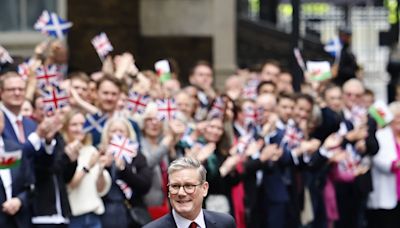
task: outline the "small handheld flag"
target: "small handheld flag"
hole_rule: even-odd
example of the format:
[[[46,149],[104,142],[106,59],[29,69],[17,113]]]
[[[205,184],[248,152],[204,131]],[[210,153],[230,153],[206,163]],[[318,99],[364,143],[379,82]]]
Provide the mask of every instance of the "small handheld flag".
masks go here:
[[[86,114],[86,122],[84,123],[83,130],[86,134],[94,129],[98,132],[101,133],[103,129],[103,127],[108,118],[108,115],[102,115],[99,113],[97,113],[93,115],[89,114]]]
[[[245,99],[250,99],[255,100],[257,97],[257,89],[259,82],[258,80],[254,79],[249,81],[248,81],[244,88],[243,87],[242,94]]]
[[[289,148],[294,148],[298,146],[303,138],[303,133],[292,124],[288,124],[285,130],[284,136],[281,143],[283,146],[283,144],[287,144]]]
[[[384,127],[385,126],[393,120],[393,115],[390,111],[387,105],[383,101],[377,100],[368,110],[369,114],[374,118],[380,127]]]
[[[210,112],[209,110],[208,118],[212,118],[215,117],[219,118],[223,118],[225,113],[225,103],[222,98],[223,97],[217,97],[214,101],[212,105]]]
[[[34,26],[34,29],[53,37],[62,39],[67,34],[68,30],[72,27],[72,23],[64,20],[55,13],[53,12],[43,11],[43,12],[37,21]]]
[[[108,147],[108,151],[113,154],[115,158],[124,159],[128,164],[132,163],[132,159],[136,157],[138,152],[138,143],[137,143],[133,141],[128,138],[118,135],[113,135],[111,142],[110,142]]]
[[[339,37],[336,36],[336,37],[329,41],[328,42],[324,47],[324,50],[328,53],[329,53],[333,58],[334,56],[336,63],[339,58],[343,47],[343,46],[339,38]]]
[[[7,63],[13,63],[13,59],[11,57],[9,53],[4,47],[0,46],[0,65]]]
[[[159,99],[161,100],[157,100],[158,112],[158,113],[160,120],[169,120],[174,119],[177,111],[177,108],[174,99]]]
[[[129,94],[129,96],[126,103],[126,108],[132,112],[133,114],[136,113],[142,114],[150,100],[150,96],[146,95],[142,95],[134,91],[130,91]]]
[[[163,83],[171,79],[171,71],[169,63],[167,60],[160,60],[155,63],[155,69],[159,78],[160,82]]]
[[[3,147],[1,147],[0,152],[0,169],[8,169],[19,165],[22,158],[22,151],[20,150],[9,152],[5,152]]]
[[[41,88],[43,85],[47,86],[51,86],[53,82],[54,83],[58,84],[59,81],[62,76],[60,72],[58,70],[56,65],[51,65],[47,66],[42,66],[36,69],[36,78],[38,81],[37,85]]]
[[[330,79],[332,76],[330,63],[327,61],[307,61],[307,69],[310,74],[310,80],[315,81],[324,81]]]
[[[42,93],[44,108],[45,113],[52,113],[56,111],[57,109],[61,109],[69,104],[68,100],[69,98],[66,91],[60,88],[57,84],[53,84],[52,86],[48,87],[42,87],[41,93]]]
[[[91,41],[91,42],[100,58],[103,61],[108,54],[109,52],[113,51],[113,47],[107,36],[104,32],[103,32],[98,35],[94,37]]]
[[[119,187],[125,196],[126,199],[131,199],[132,195],[133,195],[133,191],[132,190],[125,181],[121,180],[122,179],[118,179],[117,178],[116,183]]]

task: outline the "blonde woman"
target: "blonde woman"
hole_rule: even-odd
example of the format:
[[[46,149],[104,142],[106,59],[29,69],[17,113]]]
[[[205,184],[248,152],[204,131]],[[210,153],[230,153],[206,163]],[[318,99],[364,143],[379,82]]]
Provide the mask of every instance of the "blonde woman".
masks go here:
[[[73,110],[66,115],[63,131],[63,136],[67,144],[66,150],[78,150],[79,152],[77,168],[74,175],[67,187],[72,215],[69,226],[75,228],[82,227],[92,227],[101,228],[101,222],[100,215],[104,213],[105,209],[101,197],[105,195],[109,190],[111,185],[111,177],[107,170],[104,169],[108,159],[106,155],[100,155],[96,148],[91,145],[91,141],[88,134],[87,136],[83,131],[83,125],[85,121],[84,115],[80,111]]]
[[[102,217],[102,223],[103,227],[107,228],[120,227],[118,228],[131,227],[141,227],[140,221],[133,220],[128,207],[142,208],[146,210],[143,201],[143,197],[148,191],[151,185],[152,173],[150,168],[148,167],[146,159],[140,151],[140,148],[136,156],[133,158],[131,163],[126,162],[123,158],[114,158],[113,162],[109,164],[107,168],[111,174],[112,184],[109,193],[103,198],[106,210]],[[113,117],[108,120],[102,132],[101,145],[100,143],[101,148],[107,148],[112,139],[113,135],[117,135],[137,141],[136,135],[131,124],[126,118],[120,117]]]

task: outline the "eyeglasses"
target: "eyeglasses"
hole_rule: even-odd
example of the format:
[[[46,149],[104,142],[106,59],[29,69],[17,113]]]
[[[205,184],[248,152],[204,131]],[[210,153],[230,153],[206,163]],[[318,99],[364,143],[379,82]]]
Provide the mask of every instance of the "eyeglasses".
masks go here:
[[[176,184],[169,184],[167,185],[170,194],[178,194],[179,190],[180,190],[182,186],[186,194],[192,194],[196,191],[196,187],[201,185],[204,183],[202,182],[200,183],[195,185],[191,184],[180,185]]]
[[[4,88],[4,91],[9,92],[15,92],[16,91],[21,92],[25,91],[25,88],[19,88],[15,87],[17,88]]]
[[[348,97],[350,97],[361,98],[363,94],[361,93],[356,93],[348,92],[344,92],[344,95]]]

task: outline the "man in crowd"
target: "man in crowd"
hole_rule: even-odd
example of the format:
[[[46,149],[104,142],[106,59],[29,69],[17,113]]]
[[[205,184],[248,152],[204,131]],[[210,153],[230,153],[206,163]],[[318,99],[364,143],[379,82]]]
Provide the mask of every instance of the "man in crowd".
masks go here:
[[[202,208],[203,199],[207,196],[209,186],[206,180],[206,171],[199,161],[191,158],[180,158],[171,163],[168,169],[168,194],[172,208],[173,208],[172,213],[166,215],[157,220],[148,224],[143,228],[167,228],[171,227],[186,228],[195,228],[199,227],[216,228],[236,228],[234,220],[230,215],[209,211]]]

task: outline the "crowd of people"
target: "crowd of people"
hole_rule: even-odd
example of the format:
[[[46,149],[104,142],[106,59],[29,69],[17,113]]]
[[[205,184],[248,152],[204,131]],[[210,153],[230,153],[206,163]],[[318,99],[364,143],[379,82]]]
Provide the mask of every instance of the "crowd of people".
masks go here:
[[[218,91],[213,87],[214,74],[211,65],[204,61],[196,62],[188,76],[189,84],[183,87],[176,72],[171,72],[167,80],[160,80],[160,75],[151,70],[139,71],[135,65],[134,57],[129,53],[106,57],[100,70],[90,74],[82,72],[67,72],[68,51],[66,45],[56,39],[38,45],[25,73],[19,72],[12,66],[3,66],[0,81],[1,110],[0,115],[0,139],[2,164],[10,164],[0,169],[0,227],[139,227],[172,211],[168,198],[181,191],[191,194],[196,191],[197,185],[176,186],[170,183],[167,174],[168,165],[178,158],[187,157],[198,160],[205,168],[208,185],[204,206],[207,210],[231,214],[238,228],[265,227],[269,228],[292,227],[400,227],[400,112],[400,102],[392,102],[389,107],[395,118],[387,127],[379,127],[367,112],[375,97],[355,75],[345,80],[313,81],[306,75],[301,91],[295,92],[292,85],[293,77],[279,62],[273,60],[257,63],[250,69],[241,69],[225,80],[224,90]],[[111,149],[117,139],[131,143],[130,152],[122,156]],[[47,94],[66,92],[67,102],[49,100]],[[50,78],[46,70],[54,66],[62,77]],[[340,70],[333,75],[341,77]]]

